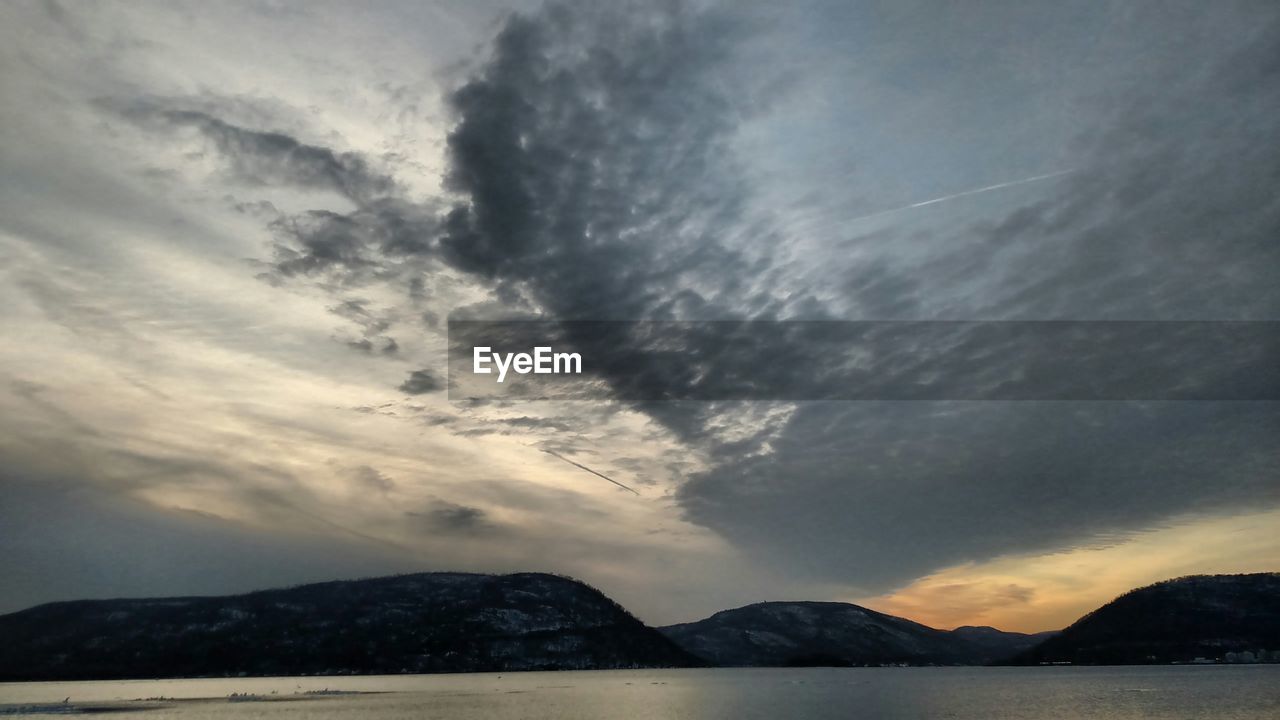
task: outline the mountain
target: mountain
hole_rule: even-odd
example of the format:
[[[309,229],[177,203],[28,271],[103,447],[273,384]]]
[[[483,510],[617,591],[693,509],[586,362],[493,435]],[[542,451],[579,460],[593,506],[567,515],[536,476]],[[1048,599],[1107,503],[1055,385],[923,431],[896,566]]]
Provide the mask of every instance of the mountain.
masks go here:
[[[1260,649],[1272,653],[1280,652],[1280,572],[1243,575],[1192,576],[1163,582],[1131,591],[1087,615],[1059,634],[1014,659],[1018,663],[1130,664],[1184,662],[1200,659],[1225,659],[1228,653],[1250,652],[1254,658]]]
[[[717,613],[701,621],[664,627],[658,629],[687,651],[717,666],[799,666],[818,665],[837,666],[899,664],[980,664],[1005,659],[1034,644],[1041,638],[1017,633],[1004,633],[993,628],[962,628],[951,633],[851,604],[834,602],[765,602]]]
[[[569,578],[537,573],[502,575],[426,573],[363,580],[330,582],[233,596],[60,602],[0,616],[0,681],[168,677],[445,672],[664,667],[931,664],[1045,663],[1108,664],[1183,662],[1198,658],[1243,660],[1280,657],[1280,574],[1193,576],[1134,590],[1091,613],[1060,633],[1023,634],[970,626],[944,631],[851,604],[832,602],[767,602],[719,612],[704,620],[656,629],[647,627],[599,591]]]
[[[1059,631],[1051,631],[1029,634],[1003,631],[987,626],[960,626],[951,631],[952,635],[965,641],[972,647],[975,659],[984,664],[1006,660],[1037,645],[1047,639],[1057,635]]]
[[[0,680],[106,679],[163,677],[492,671],[690,666],[701,663],[595,589],[569,578],[535,573],[504,575],[428,573],[362,580],[330,582],[235,596],[59,602],[0,617]]]

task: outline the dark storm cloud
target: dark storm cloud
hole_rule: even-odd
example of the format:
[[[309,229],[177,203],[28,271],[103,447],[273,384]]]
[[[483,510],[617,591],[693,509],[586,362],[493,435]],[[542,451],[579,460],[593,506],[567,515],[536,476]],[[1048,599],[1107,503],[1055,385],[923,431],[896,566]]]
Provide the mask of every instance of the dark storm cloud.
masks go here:
[[[813,251],[812,263],[831,270],[855,257],[855,265],[819,291],[800,286],[776,251],[791,242],[752,209],[753,189],[733,155],[732,138],[766,93],[736,61],[753,28],[727,9],[697,10],[676,4],[603,9],[554,3],[535,15],[512,15],[501,27],[488,60],[448,98],[458,122],[448,136],[450,207],[443,210],[393,197],[364,162],[269,133],[246,132],[201,116],[176,116],[210,137],[245,175],[337,190],[358,204],[350,214],[319,211],[277,220],[276,272],[282,276],[321,276],[347,283],[404,280],[437,260],[485,281],[505,310],[539,310],[557,319],[826,319],[852,309],[861,319],[959,317],[966,319],[1267,319],[1279,312],[1280,151],[1275,12],[1240,13],[1239,35],[1192,36],[1197,14],[1146,4],[1124,17],[1139,40],[1121,55],[1130,82],[1093,97],[1071,165],[1054,196],[978,225],[892,231]],[[719,464],[689,480],[676,497],[689,517],[788,569],[883,589],[955,562],[1091,542],[1186,515],[1276,502],[1278,420],[1274,404],[818,404],[799,407],[785,423],[763,422],[725,441],[716,429],[746,413],[740,404],[645,405],[641,408]],[[667,385],[787,371],[776,358],[788,338],[741,353],[725,353],[722,337],[665,348],[691,360]],[[572,334],[564,341],[585,353],[662,347],[668,339],[619,331]],[[605,368],[606,383],[644,383],[652,370],[620,361]],[[997,375],[1017,369],[999,364],[999,347],[982,347]],[[821,372],[790,382],[823,382]]]
[[[719,296],[732,295],[736,302],[753,293],[748,280],[771,272],[767,260],[749,258],[727,247],[727,234],[744,222],[746,191],[727,146],[748,101],[729,88],[743,86],[742,78],[728,79],[736,44],[745,36],[743,22],[718,11],[695,12],[679,5],[635,5],[622,10],[552,3],[542,15],[510,18],[495,40],[492,57],[477,76],[450,96],[459,119],[448,140],[451,163],[449,185],[468,199],[448,213],[441,249],[452,264],[487,278],[515,296],[526,296],[557,318],[636,318],[728,311],[714,306]]]
[[[706,435],[704,421],[723,411],[652,410],[691,441],[711,443],[720,459],[746,455],[693,479],[678,496],[691,518],[770,556],[781,565],[883,588],[955,562],[985,559],[1013,550],[1047,549],[1150,526],[1172,517],[1275,502],[1277,416],[1273,405],[926,405],[802,407],[784,428],[718,447]],[[1270,25],[1206,74],[1177,75],[1184,65],[1154,66],[1081,140],[1083,169],[1065,181],[1066,192],[947,245],[895,272],[888,263],[861,268],[846,285],[858,307],[893,314],[930,308],[919,301],[934,288],[977,286],[954,300],[979,315],[1066,318],[1268,318],[1276,314],[1277,222],[1276,89],[1265,59],[1279,44]],[[609,198],[608,187],[634,194],[650,184],[683,183],[681,175],[639,174],[645,185],[594,175],[574,157],[613,159],[587,122],[584,131],[556,135],[576,106],[538,82],[549,61],[543,26],[531,21],[507,26],[485,75],[454,97],[464,120],[451,138],[456,186],[474,199],[447,222],[446,252],[457,265],[519,286],[561,317],[617,312],[628,318],[707,314],[767,316],[777,308],[725,292],[729,277],[750,277],[752,267],[708,237],[710,265],[688,265],[712,295],[676,291],[681,271],[664,264],[663,243],[643,235],[614,244],[581,228],[597,219],[590,202],[566,205],[563,198]],[[711,344],[670,349],[690,358],[689,382],[737,369],[752,373],[785,369],[772,346],[732,357]],[[662,199],[656,227],[681,228],[687,207],[725,209],[697,195]],[[620,335],[568,338],[577,348],[632,348],[644,339]],[[573,89],[589,111],[596,93],[586,71],[552,86]],[[611,382],[640,382],[649,368],[617,367]],[[742,216],[725,211],[719,230],[727,232]],[[802,301],[791,305],[822,317],[823,306]],[[754,456],[766,442],[782,451]],[[611,228],[606,201],[600,227]],[[998,358],[1000,347],[978,348]],[[1165,23],[1155,34],[1177,33]],[[670,211],[681,219],[665,226]]]
[[[775,292],[778,272],[770,256],[780,240],[747,209],[750,192],[729,147],[740,120],[754,109],[759,81],[735,69],[734,56],[754,29],[744,15],[672,4],[639,4],[609,9],[554,3],[536,16],[512,15],[499,33],[486,66],[448,98],[458,120],[448,137],[449,187],[463,199],[433,222],[424,206],[386,201],[346,214],[317,211],[279,220],[276,271],[285,276],[312,274],[365,279],[398,273],[400,262],[439,255],[449,264],[485,279],[506,306],[535,307],[555,317],[733,317],[803,312],[820,316],[821,306],[803,293]],[[654,342],[660,338],[584,334],[567,339],[585,349],[603,350]],[[645,376],[624,364],[610,367],[609,382]],[[274,143],[236,143],[231,150],[274,149]],[[716,347],[684,348],[690,356],[715,356]],[[367,337],[352,346],[373,353],[375,344]]]
[[[339,190],[359,206],[348,214],[323,209],[277,218],[270,226],[277,237],[273,277],[316,276],[340,285],[403,278],[410,295],[421,295],[420,273],[436,258],[483,278],[506,306],[538,308],[554,317],[734,317],[821,309],[805,294],[772,291],[778,275],[770,257],[779,240],[747,210],[749,191],[729,147],[738,123],[755,105],[753,79],[734,68],[734,54],[752,29],[744,16],[720,10],[695,10],[682,4],[637,4],[611,9],[555,3],[533,16],[513,15],[501,28],[486,66],[448,98],[459,120],[448,136],[449,187],[463,199],[446,212],[390,196],[396,186],[359,157],[299,142],[285,135],[233,126],[202,111],[164,109],[148,103],[125,106],[126,116],[199,128],[244,177]],[[367,318],[345,305],[335,309],[366,328],[365,338],[350,343],[353,348],[373,353],[376,344]],[[577,343],[643,342],[647,339],[583,336]]]
[[[771,438],[772,454],[725,461],[688,482],[678,495],[690,518],[799,573],[846,580],[875,588],[893,587],[936,569],[963,562],[985,560],[1011,551],[1032,552],[1094,541],[1189,513],[1209,513],[1249,506],[1268,507],[1280,501],[1280,404],[1276,403],[817,403],[800,406],[781,433]]]
[[[707,423],[726,416],[732,406],[657,406],[648,411],[721,461],[719,466],[690,480],[677,496],[689,516],[788,568],[883,589],[952,563],[1080,543],[1157,524],[1172,517],[1276,502],[1277,414],[1272,404],[1044,404],[803,405],[782,428],[763,427],[731,443],[712,438]],[[830,312],[801,293],[782,307],[760,291],[774,281],[767,259],[755,265],[720,242],[744,221],[745,187],[721,179],[720,142],[734,127],[733,102],[689,102],[703,65],[650,84],[681,53],[675,40],[631,56],[627,50],[653,40],[642,26],[635,39],[592,28],[600,48],[555,24],[554,15],[508,23],[484,72],[453,97],[462,120],[450,139],[454,187],[472,199],[449,216],[443,248],[453,264],[511,284],[561,318],[770,317],[786,312],[821,318]],[[1090,318],[1264,318],[1276,315],[1276,224],[1275,87],[1262,71],[1232,72],[1244,56],[1279,47],[1270,30],[1253,38],[1249,49],[1218,61],[1208,76],[1175,77],[1182,64],[1153,67],[1081,140],[1083,169],[1066,180],[1066,192],[946,244],[922,234],[932,252],[905,266],[873,261],[850,275],[838,304],[884,313],[934,312],[936,289],[966,288],[945,296],[981,317]],[[754,352],[730,354],[720,341],[669,348],[689,360],[687,381],[785,371],[785,337]],[[565,338],[585,352],[624,349],[664,341],[616,332]],[[652,368],[617,365],[606,375],[612,383],[642,383]],[[978,347],[997,377],[1014,377],[1018,368],[1001,364],[1000,347]],[[590,67],[563,60],[585,42],[582,58],[605,58]],[[662,128],[661,142],[645,143],[644,128]],[[681,108],[678,121],[662,112],[669,102]],[[1179,31],[1158,25],[1158,36]]]
[[[1280,503],[1280,407],[1267,403],[968,404],[964,403],[801,405],[782,431],[766,437],[774,454],[727,461],[687,483],[678,495],[689,516],[782,565],[807,573],[887,589],[951,564],[1088,543],[1188,516]],[[1191,28],[1199,13],[1166,13],[1141,5],[1130,20],[1149,27],[1136,37],[1181,37],[1185,43],[1135,59],[1136,82],[1094,99],[1095,125],[1077,141],[1078,168],[1048,199],[1016,209],[1000,221],[971,227],[915,263],[855,268],[847,287],[854,306],[894,314],[904,311],[1044,318],[1275,319],[1280,312],[1280,197],[1280,126],[1272,120],[1280,111],[1280,27],[1275,12],[1241,14],[1235,48],[1222,49],[1223,33],[1197,38]],[[967,293],[941,293],[951,305],[929,303],[931,289],[970,288]],[[1172,357],[1187,349],[1174,342],[1147,349]],[[1228,356],[1240,349],[1226,344],[1218,350]]]
[[[766,105],[772,72],[743,73],[736,59],[759,30],[750,15],[723,7],[700,11],[680,3],[643,3],[604,9],[585,4],[552,4],[542,14],[512,17],[501,29],[488,62],[449,98],[459,120],[449,137],[450,187],[468,199],[447,214],[440,251],[448,263],[491,281],[498,298],[515,307],[535,308],[556,319],[643,319],[769,317],[802,314],[822,318],[822,308],[806,292],[780,287],[782,270],[773,254],[784,242],[750,207],[751,191],[731,144],[742,120]],[[579,333],[570,325],[562,340],[585,355],[636,357],[627,350],[663,341],[624,333]],[[706,406],[652,414],[690,441],[699,441],[718,409]],[[619,363],[602,366],[608,383],[645,382],[645,369]],[[683,347],[672,351],[715,357],[717,348]]]
[[[276,272],[284,276],[332,273],[347,282],[393,273],[398,261],[431,257],[438,248],[450,264],[490,280],[498,296],[514,303],[523,297],[558,317],[607,316],[625,318],[738,314],[744,298],[748,309],[782,307],[747,279],[769,276],[772,238],[750,257],[726,246],[726,230],[744,225],[747,192],[728,147],[737,122],[747,109],[742,76],[730,78],[733,53],[746,32],[744,20],[724,11],[696,11],[681,5],[640,4],[612,9],[554,3],[536,16],[512,15],[496,38],[492,57],[480,74],[450,96],[459,121],[449,136],[449,187],[465,199],[444,214],[392,197],[396,185],[359,157],[303,143],[282,133],[257,131],[231,125],[205,112],[159,108],[147,103],[125,107],[126,116],[199,128],[245,179],[334,189],[358,204],[355,212],[314,211],[277,220]]]
[[[402,392],[412,395],[420,395],[444,389],[444,385],[429,369],[413,370],[409,376],[398,388]]]

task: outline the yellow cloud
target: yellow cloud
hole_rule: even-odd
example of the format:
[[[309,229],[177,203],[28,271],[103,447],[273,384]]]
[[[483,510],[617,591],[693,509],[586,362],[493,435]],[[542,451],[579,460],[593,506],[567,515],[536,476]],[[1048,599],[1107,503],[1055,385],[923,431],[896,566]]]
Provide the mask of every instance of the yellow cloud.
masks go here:
[[[1224,517],[1188,520],[1159,529],[1140,533],[1106,545],[1073,549],[1056,553],[1011,555],[986,562],[954,566],[920,579],[893,593],[857,601],[881,612],[904,616],[935,627],[950,628],[962,625],[989,625],[1011,631],[1034,632],[1065,627],[1090,611],[1130,589],[1173,577],[1192,574],[1280,571],[1280,510]]]

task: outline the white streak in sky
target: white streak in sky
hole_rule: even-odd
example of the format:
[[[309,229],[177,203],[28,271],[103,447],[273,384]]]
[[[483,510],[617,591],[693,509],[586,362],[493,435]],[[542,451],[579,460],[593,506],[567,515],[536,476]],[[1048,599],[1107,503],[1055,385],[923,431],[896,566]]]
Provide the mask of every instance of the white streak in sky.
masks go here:
[[[555,457],[569,464],[600,477],[617,486],[633,493],[639,497],[640,493],[634,489],[606,475],[588,467],[565,457],[551,450],[543,449],[542,451]]]
[[[961,192],[908,205],[886,210],[880,211],[852,219],[848,222],[857,222],[903,211],[927,206],[959,198],[1048,179],[1057,177],[1076,172],[1076,168],[997,184]]]

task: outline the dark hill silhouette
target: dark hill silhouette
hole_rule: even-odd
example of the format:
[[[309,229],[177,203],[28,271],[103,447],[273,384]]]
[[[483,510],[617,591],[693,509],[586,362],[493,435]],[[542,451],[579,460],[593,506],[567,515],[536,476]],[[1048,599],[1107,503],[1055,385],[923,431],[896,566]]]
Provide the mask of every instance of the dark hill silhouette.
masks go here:
[[[1218,660],[1226,658],[1228,653],[1280,652],[1280,573],[1263,573],[1243,575],[1192,576],[1166,581],[1128,592],[1080,619],[1057,636],[1016,657],[1018,664],[1061,663],[1086,664],[1131,664],[1189,662],[1199,658]]]
[[[363,580],[330,582],[234,596],[59,602],[0,617],[0,680],[102,679],[249,675],[354,674],[692,666],[699,662],[595,589],[569,578],[535,573],[500,575],[428,573]]]
[[[1062,633],[1020,634],[983,627],[961,627],[949,632],[842,602],[767,602],[719,612],[701,621],[650,629],[599,591],[570,578],[538,573],[503,575],[427,573],[361,580],[329,582],[234,596],[56,602],[0,617],[0,680],[107,679],[169,677],[350,674],[720,666],[821,666],[911,664],[1163,663],[1210,659],[1280,658],[1280,574],[1198,576],[1172,580],[1132,591],[1082,618]]]
[[[991,628],[962,628],[948,632],[848,603],[828,602],[767,602],[719,612],[704,620],[659,628],[662,632],[691,653],[719,666],[844,666],[898,664],[983,664],[1008,658],[1040,641],[1041,636],[1007,633]]]

